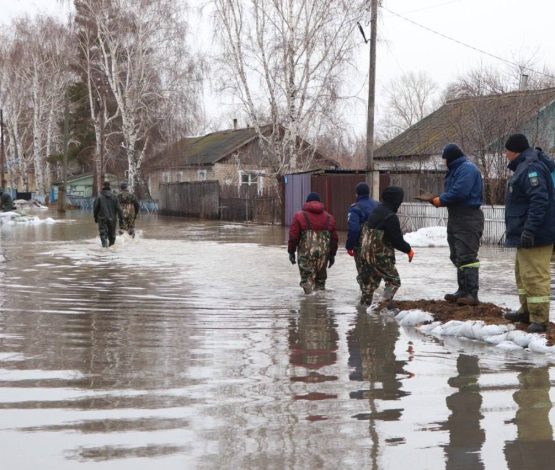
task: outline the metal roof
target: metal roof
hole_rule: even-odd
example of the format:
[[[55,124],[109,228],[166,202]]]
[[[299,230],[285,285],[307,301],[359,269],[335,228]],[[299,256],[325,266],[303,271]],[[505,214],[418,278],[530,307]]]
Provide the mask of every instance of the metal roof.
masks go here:
[[[470,155],[478,149],[487,148],[514,132],[521,131],[523,126],[537,116],[540,111],[555,102],[555,88],[541,90],[523,91],[502,94],[463,98],[447,101],[443,106],[380,147],[373,153],[376,158],[440,155],[444,144],[451,142],[457,142]]]

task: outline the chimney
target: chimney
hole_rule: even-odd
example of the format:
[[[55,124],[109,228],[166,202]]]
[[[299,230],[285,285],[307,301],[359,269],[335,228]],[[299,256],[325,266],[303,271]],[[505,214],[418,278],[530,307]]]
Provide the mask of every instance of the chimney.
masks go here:
[[[528,78],[529,78],[528,74],[526,74],[522,73],[520,78],[519,89],[521,91],[527,90],[528,88]]]
[[[236,130],[237,130],[238,126],[238,121],[235,117],[233,120],[233,129]]]

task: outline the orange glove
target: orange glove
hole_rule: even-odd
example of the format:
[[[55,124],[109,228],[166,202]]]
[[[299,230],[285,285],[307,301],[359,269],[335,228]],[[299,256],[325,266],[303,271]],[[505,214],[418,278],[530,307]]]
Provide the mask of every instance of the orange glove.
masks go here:
[[[412,248],[411,249],[408,254],[408,257],[409,263],[412,262],[414,256],[414,252]]]
[[[439,195],[438,197],[437,195],[431,202],[434,206],[438,208],[442,206]]]
[[[354,250],[352,249],[347,249],[347,254],[348,252],[349,256],[354,256]]]

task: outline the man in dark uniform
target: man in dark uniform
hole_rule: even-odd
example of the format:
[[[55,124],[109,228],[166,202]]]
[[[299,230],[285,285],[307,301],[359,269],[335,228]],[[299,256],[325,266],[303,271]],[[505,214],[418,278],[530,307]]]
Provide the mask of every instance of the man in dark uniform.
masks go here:
[[[345,246],[349,255],[354,256],[357,272],[357,281],[360,287],[362,294],[360,301],[361,306],[367,306],[371,305],[372,299],[365,294],[369,280],[367,277],[362,275],[363,271],[367,271],[367,264],[360,255],[360,237],[361,229],[371,213],[377,207],[378,203],[369,196],[370,189],[367,183],[362,182],[357,184],[355,191],[356,193],[356,202],[351,205],[348,214],[348,234]]]
[[[121,190],[117,197],[124,216],[120,220],[120,229],[119,231],[120,235],[126,232],[133,237],[135,236],[135,221],[139,212],[140,206],[136,197],[128,191],[128,182],[123,182],[120,186]]]
[[[457,269],[458,291],[444,296],[445,300],[463,305],[475,305],[479,303],[478,297],[479,283],[479,265],[478,253],[484,226],[484,216],[480,207],[483,201],[483,184],[480,172],[476,165],[470,161],[456,144],[450,143],[444,147],[442,154],[448,169],[445,178],[444,192],[437,196],[429,194],[418,196],[422,200],[426,200],[437,207],[447,207],[448,214],[447,231],[447,239],[450,251],[450,259]]]
[[[530,148],[527,138],[522,134],[512,134],[505,144],[507,158],[509,162],[508,168],[514,172],[509,181],[505,209],[506,235],[506,246],[516,247],[515,274],[521,308],[516,312],[506,314],[505,318],[515,322],[529,323],[528,332],[545,332],[549,320],[551,284],[550,264],[555,240],[555,191],[552,173],[555,169],[555,164],[552,159],[539,150]]]
[[[4,212],[12,211],[16,209],[15,208],[11,195],[7,192],[0,188],[0,209]]]
[[[94,203],[94,221],[98,224],[98,228],[102,246],[107,248],[115,243],[116,235],[116,227],[117,221],[116,217],[119,217],[120,223],[123,216],[122,210],[116,197],[112,192],[109,182],[104,182],[102,192],[96,199]]]

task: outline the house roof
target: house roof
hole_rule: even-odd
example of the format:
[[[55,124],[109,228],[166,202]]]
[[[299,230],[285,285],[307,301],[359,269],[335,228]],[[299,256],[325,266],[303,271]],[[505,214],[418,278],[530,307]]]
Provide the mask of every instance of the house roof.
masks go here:
[[[375,152],[374,156],[378,158],[408,156],[438,155],[447,142],[457,142],[467,153],[472,154],[480,149],[489,148],[510,134],[520,130],[546,107],[555,102],[555,88],[541,90],[523,91],[502,94],[463,98],[447,101],[443,106],[380,147]]]
[[[215,132],[202,136],[184,138],[168,146],[162,153],[157,156],[152,164],[153,168],[164,168],[187,165],[212,165],[232,154],[258,137],[255,129],[251,127],[247,128],[231,129]],[[267,125],[260,128],[264,134],[271,131],[272,125]],[[335,161],[327,157],[323,157],[334,165],[339,165]]]
[[[236,130],[232,129],[215,132],[202,136],[184,138],[168,146],[164,151],[161,157],[156,160],[155,167],[166,167],[173,162],[182,165],[208,165],[213,164],[231,154],[239,148],[245,145],[257,137],[256,132],[254,128],[244,128]]]

